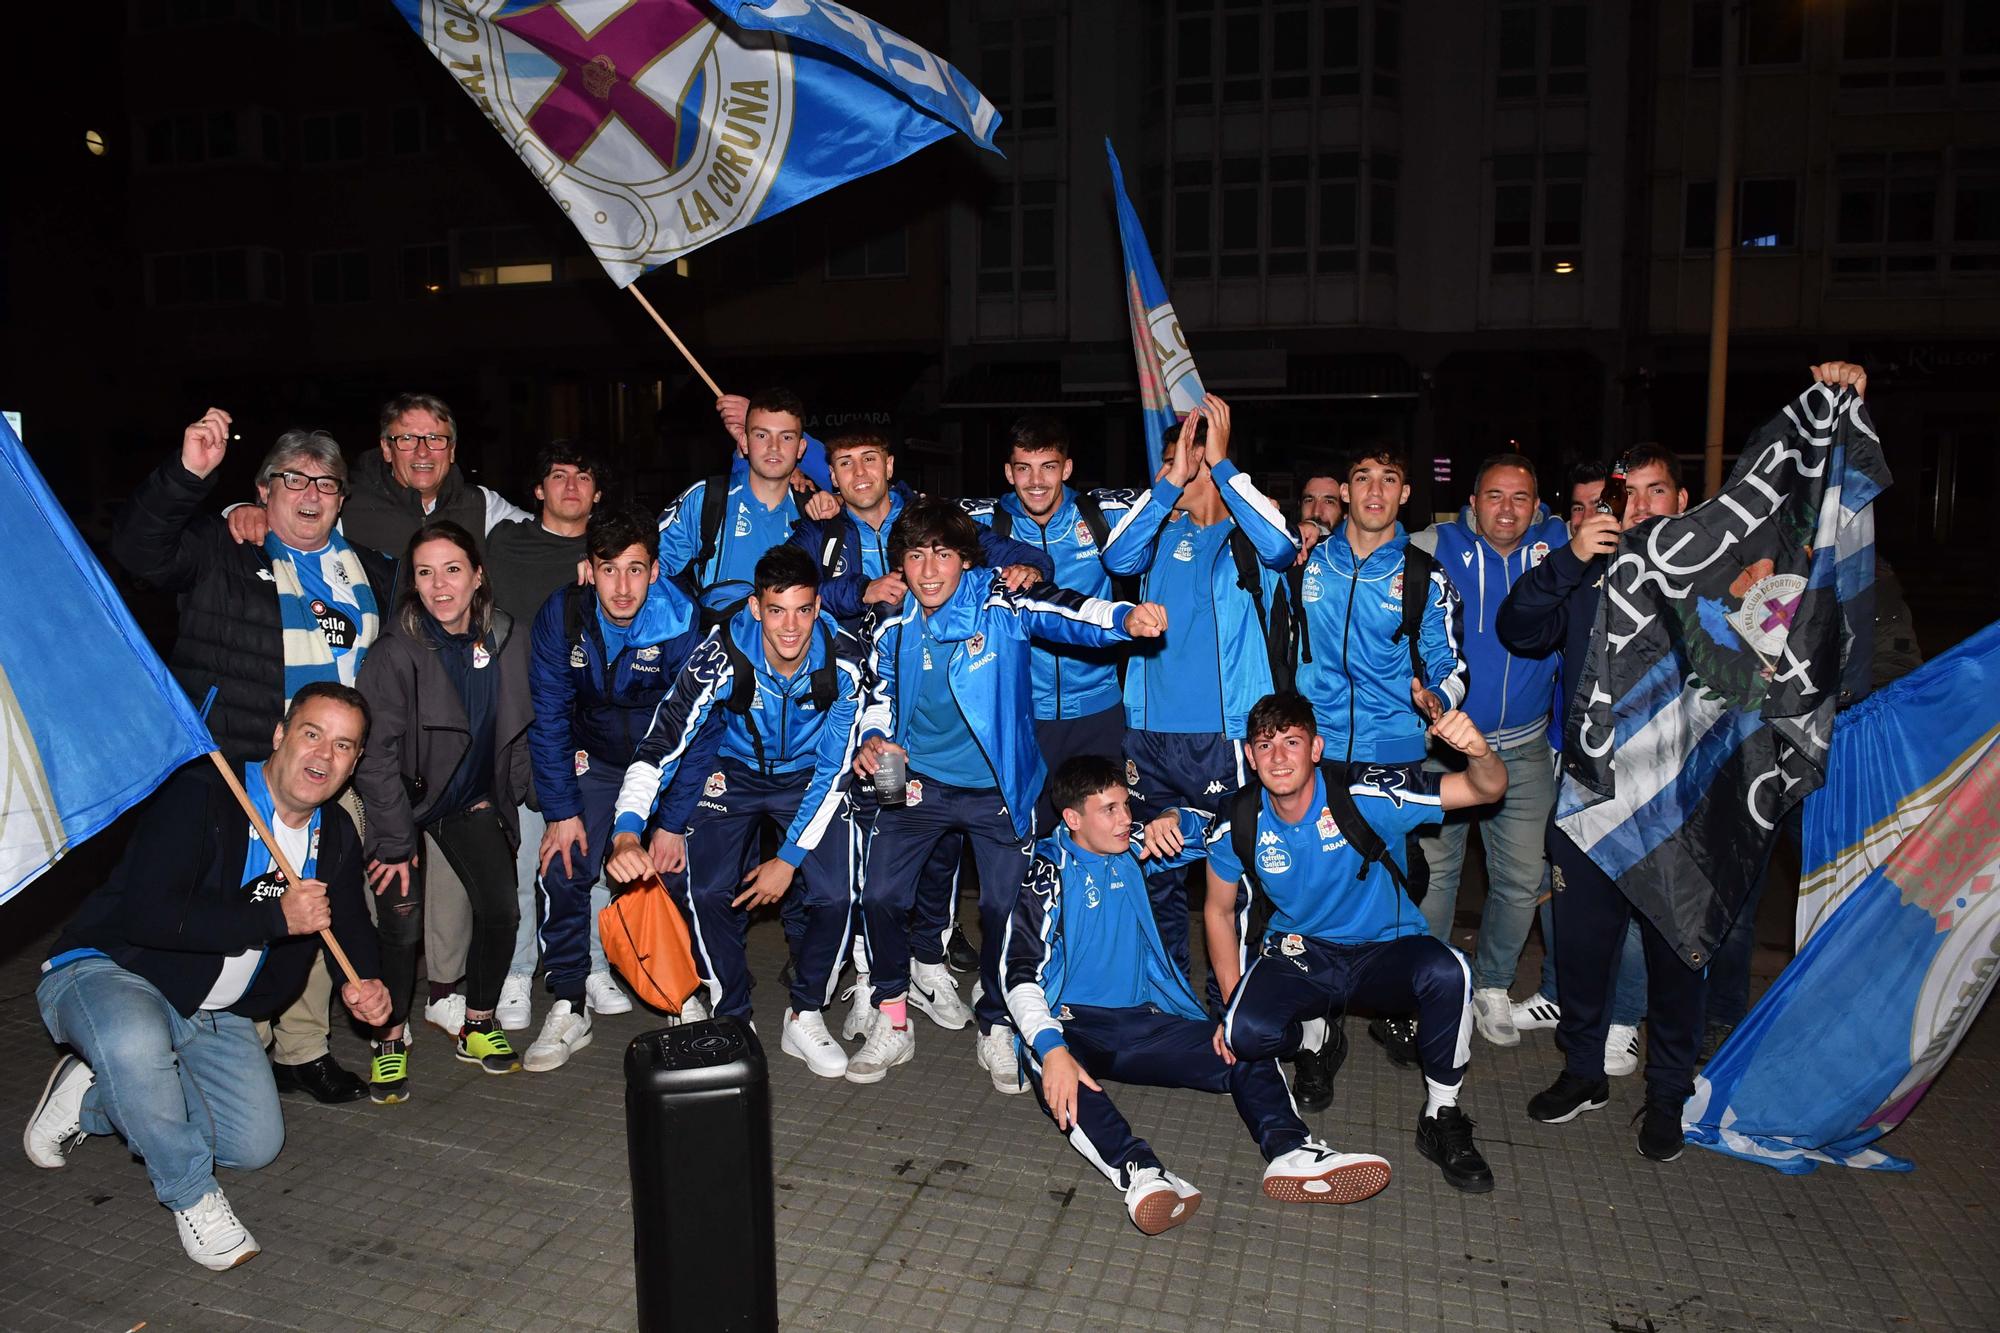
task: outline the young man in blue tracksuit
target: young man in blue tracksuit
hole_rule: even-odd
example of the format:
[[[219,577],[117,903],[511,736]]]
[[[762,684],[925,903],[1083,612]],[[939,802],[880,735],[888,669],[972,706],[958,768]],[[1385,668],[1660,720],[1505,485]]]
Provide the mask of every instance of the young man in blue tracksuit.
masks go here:
[[[1326,754],[1310,704],[1294,693],[1259,700],[1248,719],[1248,757],[1259,781],[1231,799],[1208,833],[1208,892],[1204,918],[1209,956],[1230,1002],[1219,1034],[1239,1060],[1278,1057],[1299,1048],[1304,1024],[1355,1003],[1390,1012],[1416,1010],[1427,1099],[1415,1133],[1418,1152],[1439,1165],[1448,1184],[1471,1193],[1491,1191],[1494,1177],[1471,1139],[1472,1123],[1457,1106],[1471,1042],[1470,972],[1462,954],[1429,933],[1403,882],[1405,835],[1454,809],[1493,803],[1506,793],[1507,771],[1464,712],[1448,711],[1429,727],[1432,735],[1467,757],[1465,772],[1436,775],[1420,766],[1348,763]],[[1246,880],[1271,908],[1268,932],[1239,976],[1239,895]]]
[[[637,751],[659,702],[699,639],[693,602],[659,570],[657,530],[645,514],[628,508],[592,515],[584,537],[595,585],[560,588],[544,602],[533,623],[529,675],[534,712],[528,733],[536,796],[546,825],[537,856],[546,907],[539,927],[548,987],[556,998],[539,1035],[522,1057],[528,1071],[553,1071],[592,1039],[586,988],[593,917],[590,900],[610,841],[615,803],[626,767]],[[652,834],[654,864],[663,874],[678,871],[683,860],[678,838],[693,807],[698,783],[688,781],[669,794]]]
[[[711,615],[726,611],[749,595],[756,562],[769,548],[787,541],[804,503],[790,484],[807,450],[803,403],[787,389],[768,389],[748,399],[742,444],[744,466],[726,475],[727,492],[712,539],[705,540],[702,515],[711,502],[707,490],[719,479],[705,478],[690,485],[659,517],[660,559],[670,574],[679,578]]]
[[[1142,1232],[1155,1235],[1191,1218],[1202,1197],[1192,1184],[1166,1171],[1147,1141],[1137,1138],[1098,1080],[1229,1093],[1266,1160],[1264,1194],[1286,1202],[1347,1203],[1371,1197],[1389,1182],[1389,1163],[1373,1154],[1339,1154],[1310,1137],[1274,1059],[1234,1060],[1221,1044],[1194,991],[1162,944],[1144,885],[1140,856],[1163,865],[1183,865],[1202,856],[1203,816],[1187,809],[1160,816],[1135,856],[1135,828],[1119,762],[1107,756],[1085,755],[1067,760],[1048,784],[1063,822],[1041,843],[1004,936],[1001,963],[1008,1008],[1039,1103],[1076,1149],[1124,1194],[1129,1216]]]
[[[888,540],[895,520],[917,493],[894,479],[894,455],[886,439],[870,431],[838,435],[826,445],[826,457],[844,511],[825,521],[804,517],[793,527],[791,541],[812,555],[822,570],[821,604],[847,629],[867,641],[874,620],[894,613],[908,591],[888,558]],[[911,926],[912,958],[928,972],[943,963],[960,972],[976,969],[978,957],[955,922],[962,843],[958,838],[941,840],[920,877]],[[998,571],[1011,590],[1050,578],[1052,567],[1045,553],[990,531],[981,531],[983,564]],[[912,1001],[948,1030],[962,1029],[972,1017],[947,977],[946,984],[921,986],[912,992]],[[852,1040],[862,1035],[874,1019],[865,948],[853,950],[858,973],[842,1035]],[[877,812],[872,790],[864,785],[852,793],[853,814],[865,840]]]
[[[1474,822],[1481,824],[1489,888],[1482,914],[1473,971],[1475,1021],[1481,1034],[1496,1046],[1518,1045],[1509,991],[1534,915],[1543,875],[1546,822],[1556,794],[1548,730],[1559,657],[1525,658],[1510,654],[1493,628],[1499,608],[1516,581],[1569,541],[1568,526],[1539,502],[1535,466],[1523,455],[1502,452],[1481,463],[1470,502],[1454,523],[1436,525],[1410,538],[1410,545],[1428,551],[1462,598],[1462,648],[1471,673],[1464,707],[1508,770],[1508,793],[1502,803],[1447,822],[1420,840],[1430,877],[1422,908],[1434,936],[1449,940],[1469,831]]]
[[[914,1054],[905,996],[912,985],[907,922],[918,873],[941,837],[967,835],[979,870],[982,995],[976,1007],[981,1034],[975,1054],[1001,1091],[1023,1092],[998,975],[999,944],[1032,852],[1034,804],[1047,776],[1032,731],[1030,636],[1103,645],[1163,633],[1166,615],[1158,605],[1109,602],[1041,584],[1016,593],[979,571],[979,528],[955,503],[926,497],[909,506],[893,528],[889,554],[910,590],[899,612],[877,627],[870,658],[871,694],[862,722],[857,775],[871,780],[886,751],[905,755],[909,780],[904,805],[883,808],[870,839],[863,905],[877,1014],[866,1042],[849,1064],[848,1079],[873,1083]]]
[[[997,534],[1025,540],[1052,565],[1055,585],[1093,597],[1113,598],[1112,580],[1102,560],[1111,527],[1133,508],[1138,496],[1133,491],[1100,489],[1080,493],[1067,485],[1073,470],[1067,427],[1051,417],[1027,416],[1010,427],[1010,451],[1003,472],[1013,490],[1002,498],[961,501],[976,521]],[[1124,751],[1125,716],[1117,672],[1121,652],[1038,640],[1031,645],[1036,737],[1045,763],[1052,773],[1071,757],[1080,754],[1117,755]],[[1057,812],[1046,791],[1037,804],[1037,827],[1053,828]]]
[[[1131,654],[1125,680],[1127,782],[1140,809],[1149,819],[1171,808],[1209,809],[1248,778],[1241,754],[1244,723],[1251,704],[1274,688],[1272,615],[1284,572],[1298,559],[1300,542],[1275,505],[1227,458],[1231,415],[1223,400],[1210,394],[1163,444],[1163,472],[1111,531],[1103,562],[1112,575],[1142,574],[1142,596],[1165,607],[1170,627],[1163,641]],[[1163,940],[1178,965],[1190,971],[1186,878],[1176,870],[1149,875],[1149,891]]]
[[[779,902],[798,871],[805,898],[790,936],[793,974],[780,1047],[823,1077],[838,1078],[846,1071],[847,1057],[821,1019],[850,933],[857,848],[846,803],[862,677],[858,648],[820,608],[818,567],[800,549],[785,544],[768,551],[755,567],[751,602],[703,638],[662,704],[623,781],[609,867],[614,875],[642,874],[647,861],[638,836],[660,793],[672,783],[710,718],[720,715],[720,755],[703,782],[698,818],[688,837],[689,897],[697,949],[715,1011],[749,1020],[751,987],[744,946],[749,910]],[[784,833],[776,857],[758,862],[759,841],[766,818],[779,823]]]

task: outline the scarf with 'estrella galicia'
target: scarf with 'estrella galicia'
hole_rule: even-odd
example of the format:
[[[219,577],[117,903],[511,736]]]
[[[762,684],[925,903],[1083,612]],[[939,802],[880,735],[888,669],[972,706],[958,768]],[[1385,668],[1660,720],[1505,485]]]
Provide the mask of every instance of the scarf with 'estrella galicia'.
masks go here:
[[[324,680],[353,687],[362,658],[381,630],[378,604],[360,558],[337,529],[329,533],[327,546],[309,555],[300,555],[271,533],[263,541],[280,604],[286,704],[307,684]]]

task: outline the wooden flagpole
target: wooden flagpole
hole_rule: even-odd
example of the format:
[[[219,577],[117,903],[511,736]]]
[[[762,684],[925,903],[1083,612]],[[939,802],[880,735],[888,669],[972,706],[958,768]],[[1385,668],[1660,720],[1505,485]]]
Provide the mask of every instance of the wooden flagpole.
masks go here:
[[[297,884],[301,877],[289,862],[277,841],[228,763],[218,751],[211,751],[207,754],[215,764],[230,789],[290,883]],[[358,986],[361,980],[330,929],[322,929],[318,933],[338,964],[348,982]]]
[[[639,289],[635,282],[626,288],[686,360],[690,366],[717,398],[724,396],[720,387]]]

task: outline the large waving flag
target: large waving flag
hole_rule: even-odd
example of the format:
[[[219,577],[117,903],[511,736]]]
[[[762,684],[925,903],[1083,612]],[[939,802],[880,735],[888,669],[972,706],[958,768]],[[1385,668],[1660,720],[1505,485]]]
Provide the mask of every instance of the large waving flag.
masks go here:
[[[394,0],[402,15],[556,200],[620,288],[649,270],[853,178],[881,169],[956,130],[991,150],[999,113],[957,69],[916,43],[831,0],[563,0]]]
[[[16,575],[0,582],[0,903],[19,891],[73,846],[87,839],[146,796],[177,766],[215,748],[208,732],[130,616],[110,580],[40,476],[11,427],[0,419],[0,561]]]
[[[1690,1141],[1792,1173],[1812,1171],[1819,1162],[1908,1171],[1912,1164],[1872,1146],[1910,1114],[1984,1005],[1995,984],[1994,943],[2000,918],[2000,730],[1991,701],[2000,696],[2000,623],[1861,702],[1841,716],[1833,738],[1827,784],[1805,801],[1802,886],[1817,899],[1812,929],[1794,960],[1707,1066],[1684,1113]]]
[[[1780,820],[1821,782],[1847,658],[1868,644],[1854,635],[1845,604],[1873,581],[1872,499],[1889,483],[1882,452],[1857,395],[1816,384],[1753,435],[1721,492],[1685,514],[1653,520],[1626,533],[1607,567],[1589,654],[1566,721],[1563,781],[1556,810],[1559,825],[1657,926],[1691,967],[1705,967],[1764,863]]]
[[[1119,161],[1108,138],[1106,147],[1113,184],[1125,271],[1127,300],[1145,424],[1149,480],[1161,467],[1162,441],[1167,430],[1202,401],[1204,389],[1178,319],[1152,257],[1142,225],[1128,197]]]

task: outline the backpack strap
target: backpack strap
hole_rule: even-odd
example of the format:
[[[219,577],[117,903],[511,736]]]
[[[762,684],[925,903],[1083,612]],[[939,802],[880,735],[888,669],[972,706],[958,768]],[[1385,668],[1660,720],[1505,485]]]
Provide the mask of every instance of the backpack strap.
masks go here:
[[[822,646],[825,659],[820,667],[814,669],[810,679],[810,694],[816,710],[825,717],[838,695],[838,667],[835,655],[835,640],[822,620],[816,627]]]
[[[1384,839],[1360,811],[1349,788],[1350,779],[1347,765],[1323,760],[1319,766],[1329,811],[1346,842],[1362,859],[1361,869],[1356,876],[1357,880],[1365,878],[1370,865],[1382,864],[1399,891],[1417,901],[1402,870],[1394,860]]]
[[[1231,848],[1246,877],[1256,878],[1254,855],[1263,791],[1261,785],[1253,780],[1232,795],[1228,809],[1231,822]]]
[[[683,572],[695,586],[701,587],[703,573],[717,554],[720,531],[727,502],[729,477],[727,473],[712,475],[705,479],[699,526],[700,546],[697,554]]]
[[[1391,641],[1406,639],[1413,676],[1420,681],[1427,679],[1420,644],[1423,619],[1430,595],[1429,586],[1436,564],[1430,553],[1406,541],[1404,549],[1404,590],[1402,620]]]
[[[564,587],[564,608],[563,612],[565,641],[573,648],[583,642],[587,610],[584,604],[586,589],[581,585],[572,583]]]
[[[1093,493],[1081,491],[1075,495],[1075,503],[1081,518],[1092,535],[1101,557],[1109,545],[1110,525],[1101,505]],[[1133,575],[1112,575],[1111,580],[1114,599],[1137,603],[1141,598],[1139,578]]]
[[[1292,621],[1293,642],[1296,648],[1298,662],[1308,664],[1313,661],[1310,636],[1309,618],[1304,610],[1303,586],[1304,566],[1294,565],[1284,576],[1293,610]]]
[[[1262,568],[1255,547],[1240,527],[1232,525],[1227,544],[1237,572],[1237,585],[1251,597],[1275,692],[1290,690],[1292,674],[1289,658],[1290,615],[1282,584],[1275,590],[1272,606],[1267,610],[1264,600],[1261,573]]]
[[[996,536],[1005,539],[1011,538],[1011,532],[1013,524],[1013,515],[1000,503],[996,501],[993,506],[990,522],[990,527]]]

